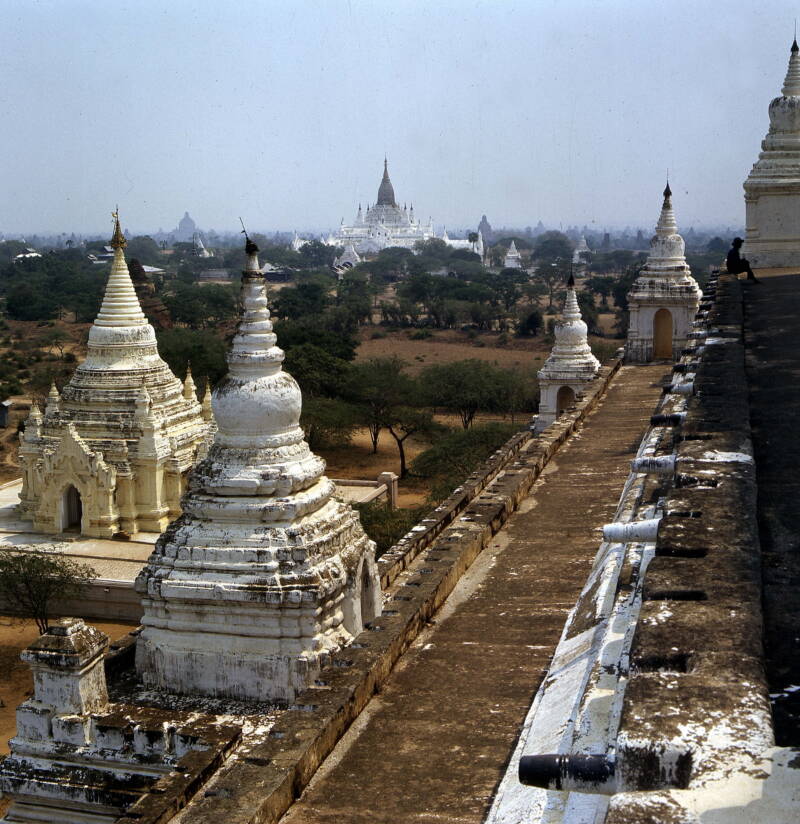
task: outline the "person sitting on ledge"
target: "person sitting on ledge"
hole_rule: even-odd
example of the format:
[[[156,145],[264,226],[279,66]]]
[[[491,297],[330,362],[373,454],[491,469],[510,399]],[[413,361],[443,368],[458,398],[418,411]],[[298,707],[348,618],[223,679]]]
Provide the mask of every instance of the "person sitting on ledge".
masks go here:
[[[748,260],[740,257],[740,249],[743,243],[743,239],[739,237],[735,237],[732,242],[732,247],[727,254],[726,263],[728,273],[737,275],[744,272],[747,272],[747,280],[756,283],[760,282],[755,276],[751,268]]]

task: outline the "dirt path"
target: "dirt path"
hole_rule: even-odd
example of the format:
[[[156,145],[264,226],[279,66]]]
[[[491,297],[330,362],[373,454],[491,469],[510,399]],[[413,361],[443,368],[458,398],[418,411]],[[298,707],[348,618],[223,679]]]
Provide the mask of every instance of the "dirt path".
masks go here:
[[[326,761],[301,798],[282,820],[282,824],[443,824],[480,824],[506,764],[528,707],[546,669],[566,617],[585,580],[600,541],[599,527],[612,517],[632,458],[660,393],[659,382],[666,372],[665,366],[623,368],[606,397],[580,434],[560,451],[522,505],[462,579],[434,622],[403,657],[388,683]]]

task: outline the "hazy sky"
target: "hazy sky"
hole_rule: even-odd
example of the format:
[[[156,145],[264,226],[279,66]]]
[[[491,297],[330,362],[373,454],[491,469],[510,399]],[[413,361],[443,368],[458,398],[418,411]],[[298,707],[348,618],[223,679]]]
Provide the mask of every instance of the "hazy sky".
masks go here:
[[[679,224],[744,223],[742,185],[768,127],[767,103],[781,91],[798,4],[760,0],[713,2],[590,0],[396,0],[239,0],[235,2],[122,0],[0,0],[0,91],[4,124],[0,134],[0,232],[106,231],[110,209],[118,202],[125,226],[135,233],[173,228],[187,209],[202,228],[233,229],[240,214],[253,229],[335,229],[341,217],[352,221],[357,204],[375,201],[385,151],[397,198],[452,229],[476,225],[483,212],[494,225],[570,224],[651,226],[656,220],[668,166]]]

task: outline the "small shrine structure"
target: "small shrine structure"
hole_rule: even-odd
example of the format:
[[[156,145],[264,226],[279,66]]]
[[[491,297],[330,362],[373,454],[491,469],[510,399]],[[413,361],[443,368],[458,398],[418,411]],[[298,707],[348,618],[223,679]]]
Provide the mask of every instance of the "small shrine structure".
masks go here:
[[[555,328],[555,343],[550,355],[538,374],[540,390],[540,403],[534,431],[540,432],[556,420],[559,415],[573,404],[577,395],[582,392],[586,384],[595,378],[600,366],[599,362],[592,353],[587,340],[588,328],[582,318],[576,295],[574,278],[570,275],[562,318]]]
[[[646,362],[662,359],[676,359],[685,345],[699,306],[701,291],[693,277],[685,258],[685,243],[678,230],[672,205],[672,193],[668,183],[663,194],[664,199],[655,234],[650,242],[650,250],[647,261],[628,295],[629,323],[625,353],[626,360],[633,362]]]
[[[19,458],[23,479],[19,509],[22,518],[33,522],[34,531],[48,533],[76,532],[95,537],[162,531],[179,513],[188,471],[206,450],[210,423],[195,395],[190,374],[184,386],[158,354],[155,333],[141,309],[124,257],[126,241],[115,211],[113,239],[114,258],[102,305],[89,333],[87,355],[61,393],[52,385],[43,414],[34,402],[20,438]]]

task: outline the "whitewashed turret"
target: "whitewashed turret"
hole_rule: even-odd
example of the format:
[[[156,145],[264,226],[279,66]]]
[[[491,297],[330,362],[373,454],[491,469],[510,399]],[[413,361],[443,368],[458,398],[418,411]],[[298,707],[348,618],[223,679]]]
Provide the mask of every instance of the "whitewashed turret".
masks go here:
[[[649,256],[646,263],[628,295],[629,313],[629,326],[625,351],[626,361],[647,362],[658,359],[676,359],[685,345],[692,328],[692,323],[699,307],[701,292],[686,262],[684,241],[679,233],[671,201],[672,193],[668,184],[663,192],[664,199],[655,234],[651,240]]]
[[[212,393],[218,431],[207,458],[194,469],[183,504],[184,515],[166,529],[135,585],[142,596],[144,629],[137,645],[137,668],[145,684],[174,692],[240,698],[290,700],[312,680],[331,653],[353,638],[380,611],[381,595],[372,542],[367,538],[353,509],[332,497],[334,484],[324,476],[324,462],[311,452],[300,428],[301,392],[295,380],[281,369],[284,354],[276,344],[254,243],[247,241],[247,265],[242,277],[242,315],[228,356],[229,372]]]
[[[535,428],[537,432],[546,428],[566,409],[573,403],[577,394],[583,391],[587,383],[594,379],[600,366],[588,343],[588,328],[582,318],[574,286],[572,275],[568,282],[566,299],[561,321],[554,329],[555,343],[550,355],[538,374],[540,390],[540,406]]]
[[[90,536],[109,537],[118,533],[133,534],[139,531],[159,532],[178,514],[186,475],[205,445],[209,430],[196,398],[184,396],[183,387],[158,354],[155,333],[141,309],[124,257],[126,241],[117,216],[114,212],[113,261],[102,304],[89,333],[87,355],[60,394],[54,384],[48,394],[44,419],[22,438],[19,455],[24,484],[20,496],[20,514],[36,531],[55,533],[72,528]],[[149,399],[145,412],[140,397],[144,388]]]
[[[745,183],[746,229],[744,253],[753,268],[800,266],[800,50],[795,39],[791,47],[788,69],[780,95],[772,100],[769,106],[769,130],[761,145],[762,150]]]

